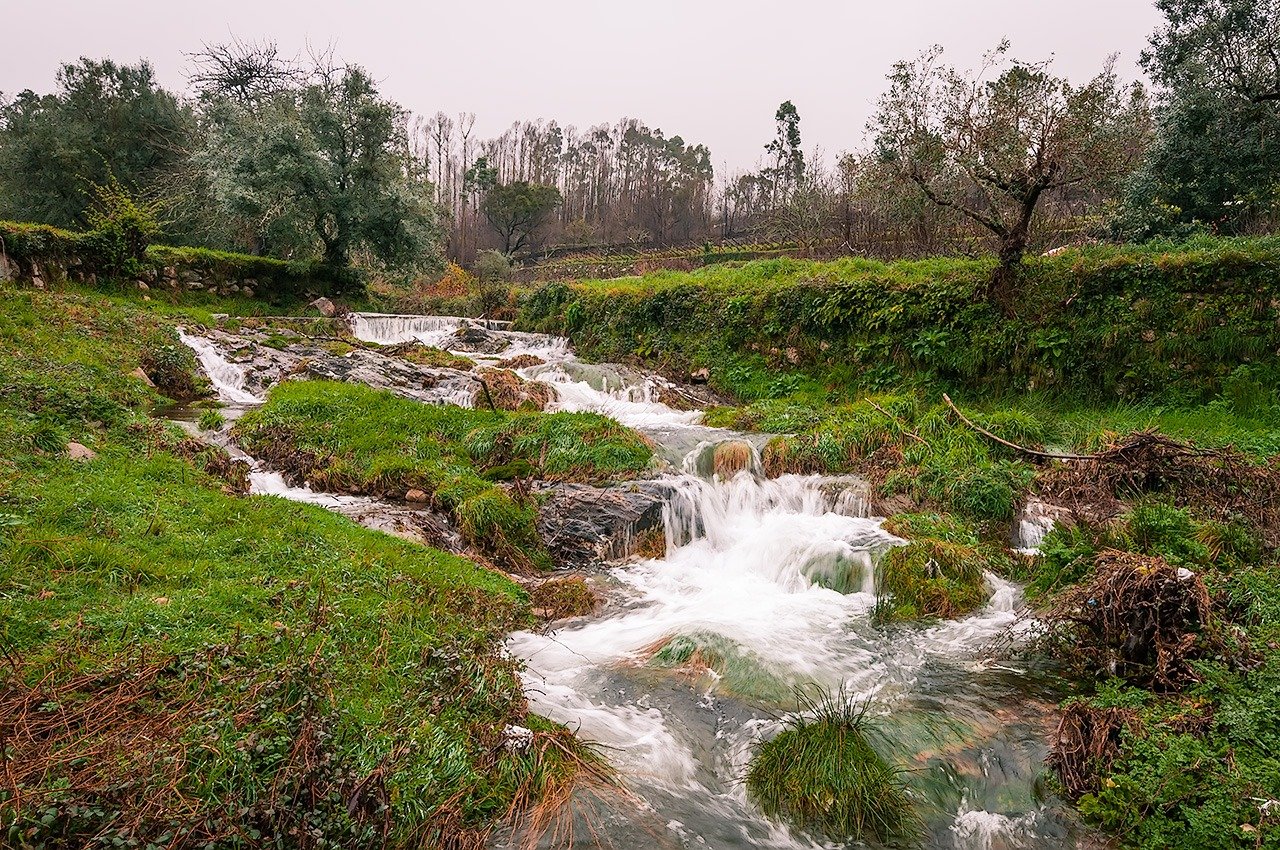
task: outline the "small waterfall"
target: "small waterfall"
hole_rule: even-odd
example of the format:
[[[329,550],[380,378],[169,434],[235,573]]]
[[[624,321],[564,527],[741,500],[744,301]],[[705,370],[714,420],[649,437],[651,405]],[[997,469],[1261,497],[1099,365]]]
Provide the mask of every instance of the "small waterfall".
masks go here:
[[[182,343],[194,351],[205,373],[217,392],[220,400],[234,404],[261,404],[263,399],[246,390],[246,373],[243,367],[229,361],[214,343],[206,338],[190,335],[181,327],[176,330]]]
[[[1060,509],[1034,498],[1026,502],[1017,519],[1012,540],[1013,548],[1025,554],[1038,555],[1046,536],[1054,528],[1056,519],[1064,512]]]
[[[352,313],[347,317],[353,335],[360,340],[386,345],[402,343],[416,340],[431,345],[437,345],[464,325],[469,320],[455,317],[398,315],[362,313]]]

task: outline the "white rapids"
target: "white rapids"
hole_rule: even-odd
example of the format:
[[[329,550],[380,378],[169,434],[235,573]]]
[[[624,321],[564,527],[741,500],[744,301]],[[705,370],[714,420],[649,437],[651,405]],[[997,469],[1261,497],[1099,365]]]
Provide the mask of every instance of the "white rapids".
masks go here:
[[[195,353],[203,370],[213,386],[220,400],[231,404],[250,405],[261,404],[264,400],[246,389],[246,373],[243,367],[229,361],[215,344],[206,338],[188,334],[183,328],[178,328],[177,332],[181,341]]]
[[[1062,805],[1042,801],[1034,791],[1045,753],[1043,718],[1054,701],[1028,673],[993,662],[987,651],[993,640],[1018,636],[1021,588],[988,573],[988,602],[972,616],[927,626],[875,627],[876,564],[891,547],[904,544],[871,516],[871,490],[857,477],[762,476],[757,452],[748,467],[725,481],[712,473],[715,444],[728,440],[745,441],[757,451],[766,438],[704,427],[700,411],[679,410],[663,403],[664,379],[619,366],[583,363],[563,338],[511,331],[502,324],[448,317],[354,314],[348,318],[354,336],[382,344],[416,340],[488,363],[530,353],[544,362],[517,370],[524,378],[547,382],[556,392],[555,410],[600,412],[647,433],[667,460],[664,557],[616,564],[609,569],[610,601],[601,617],[567,621],[554,631],[513,633],[507,648],[526,665],[523,676],[531,707],[599,745],[643,804],[646,820],[637,838],[618,825],[613,846],[815,848],[813,841],[761,816],[747,797],[742,778],[755,745],[777,732],[798,688],[817,688],[869,699],[896,760],[909,766],[926,821],[925,847],[964,850],[1077,847],[1080,830]],[[184,334],[225,400],[251,404],[231,365]],[[271,493],[343,511],[348,501],[288,485],[268,470],[253,469],[254,492]],[[1038,546],[1052,519],[1034,512],[1021,518],[1015,543],[1029,550]],[[715,660],[694,669],[657,658],[676,645]],[[600,846],[593,838],[575,846]]]

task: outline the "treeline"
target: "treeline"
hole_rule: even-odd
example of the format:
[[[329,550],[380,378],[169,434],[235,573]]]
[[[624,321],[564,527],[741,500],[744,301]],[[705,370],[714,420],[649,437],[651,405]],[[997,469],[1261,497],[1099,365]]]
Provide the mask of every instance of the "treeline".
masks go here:
[[[762,159],[750,170],[717,175],[709,148],[631,117],[583,130],[543,120],[517,123],[494,139],[476,136],[474,115],[419,117],[381,95],[369,73],[325,55],[288,59],[271,44],[237,42],[207,47],[191,57],[189,97],[163,90],[148,66],[83,59],[62,67],[55,93],[0,98],[0,217],[85,229],[113,186],[135,200],[134,209],[154,214],[157,238],[166,242],[418,274],[438,267],[445,257],[470,266],[488,249],[518,260],[612,247],[653,248],[734,241],[782,243],[801,255],[861,254],[887,258],[994,251],[1001,258],[991,292],[1008,296],[1023,254],[1086,241],[1145,239],[1204,231],[1226,235],[1271,233],[1280,215],[1280,0],[1156,0],[1165,20],[1141,56],[1155,92],[1119,78],[1109,63],[1087,82],[1056,76],[1050,63],[1017,59],[1007,43],[998,45],[974,71],[951,67],[938,47],[894,66],[864,139],[828,159],[804,146],[799,110],[788,100],[777,109],[775,137],[761,140]]]

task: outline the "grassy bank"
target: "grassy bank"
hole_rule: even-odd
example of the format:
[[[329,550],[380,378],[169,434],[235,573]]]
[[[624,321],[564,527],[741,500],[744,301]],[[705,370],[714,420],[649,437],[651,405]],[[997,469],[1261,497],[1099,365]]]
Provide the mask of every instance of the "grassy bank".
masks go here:
[[[318,489],[399,497],[416,489],[453,516],[459,529],[472,544],[508,569],[548,568],[551,564],[534,528],[537,506],[516,487],[509,490],[495,482],[530,479],[592,481],[631,477],[646,467],[653,453],[642,436],[600,415],[581,413],[513,413],[429,406],[365,387],[324,382],[288,382],[273,389],[266,405],[238,422],[236,434],[250,452]]]
[[[1010,318],[979,296],[992,270],[987,260],[942,259],[888,263],[850,258],[826,262],[779,259],[614,280],[550,284],[525,296],[520,320],[525,327],[569,333],[584,354],[611,360],[643,359],[676,374],[707,367],[713,385],[745,401],[791,396],[798,392],[837,401],[856,393],[909,385],[993,395],[1040,390],[1092,401],[1157,398],[1176,403],[1215,393],[1243,366],[1256,382],[1274,385],[1280,341],[1280,242],[1269,240],[1206,241],[1184,246],[1096,247],[1028,260],[1023,271],[1025,295]]]
[[[518,587],[466,560],[369,531],[322,509],[265,497],[240,497],[220,451],[200,447],[139,415],[162,397],[132,371],[169,376],[162,386],[198,390],[193,361],[157,314],[97,296],[5,289],[0,324],[0,697],[0,736],[5,741],[0,786],[0,830],[6,847],[27,848],[78,846],[368,846],[475,845],[497,824],[573,783],[583,762],[567,733],[528,714],[514,664],[500,649],[503,635],[526,622],[527,605]],[[509,747],[505,731],[514,724],[534,730],[531,744]],[[68,440],[85,445],[94,456],[74,461],[67,455]]]

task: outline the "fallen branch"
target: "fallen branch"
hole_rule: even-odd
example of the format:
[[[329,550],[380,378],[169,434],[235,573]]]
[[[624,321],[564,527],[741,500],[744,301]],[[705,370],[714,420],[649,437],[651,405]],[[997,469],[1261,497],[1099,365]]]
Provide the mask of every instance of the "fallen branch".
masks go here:
[[[1015,450],[1032,456],[1052,459],[1085,461],[1098,459],[1096,455],[1082,455],[1050,452],[1024,447],[1004,439],[976,424],[963,414],[948,395],[944,393],[943,400],[962,422],[972,429],[998,443]]]
[[[905,424],[897,417],[869,398],[865,399],[869,405],[881,413],[895,423],[899,425],[905,435],[913,439],[922,445],[928,446],[928,442],[918,434],[908,429]]]

